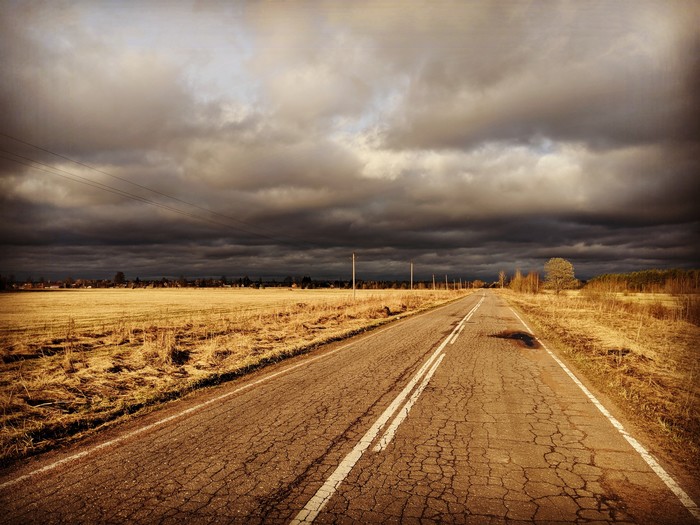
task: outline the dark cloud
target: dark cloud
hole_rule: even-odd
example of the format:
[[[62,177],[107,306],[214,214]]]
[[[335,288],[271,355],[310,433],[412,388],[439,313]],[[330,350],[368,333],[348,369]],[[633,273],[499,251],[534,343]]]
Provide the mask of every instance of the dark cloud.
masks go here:
[[[136,9],[128,4],[24,3],[8,5],[0,14],[0,218],[0,274],[112,276],[117,268],[131,275],[235,275],[347,277],[353,250],[366,277],[401,277],[413,259],[421,279],[437,274],[494,279],[499,269],[539,269],[549,256],[572,258],[582,276],[641,268],[697,265],[700,123],[700,10],[694,2],[588,2],[584,5],[555,1],[530,4],[458,1],[405,10],[395,3],[339,4],[225,4],[220,2],[152,4]]]
[[[465,148],[492,141],[526,141],[538,136],[607,148],[666,140],[698,140],[693,123],[698,121],[689,108],[696,108],[697,32],[688,28],[700,20],[697,6],[686,3],[671,2],[663,6],[646,2],[590,3],[585,7],[562,3],[542,2],[513,10],[512,16],[503,16],[499,9],[483,8],[490,16],[473,18],[476,29],[470,26],[468,17],[464,27],[452,28],[447,20],[454,13],[442,12],[444,19],[436,21],[436,27],[448,27],[448,31],[438,31],[410,44],[418,56],[429,54],[413,72],[405,104],[398,108],[386,132],[387,145],[396,148]]]

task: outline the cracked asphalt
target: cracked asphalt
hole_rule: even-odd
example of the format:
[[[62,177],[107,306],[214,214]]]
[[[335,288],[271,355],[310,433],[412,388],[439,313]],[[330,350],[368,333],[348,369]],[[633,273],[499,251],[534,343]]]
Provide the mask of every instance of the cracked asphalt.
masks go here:
[[[429,359],[447,341],[431,376],[387,445],[378,452],[370,447],[354,457],[348,472],[314,516],[316,523],[596,523],[681,524],[698,522],[543,348],[529,348],[520,340],[495,335],[526,330],[505,302],[494,293],[474,294],[455,303],[262,370],[245,378],[180,400],[69,448],[37,457],[0,472],[0,523],[289,523],[312,499]],[[477,305],[456,339],[449,339],[456,325]]]

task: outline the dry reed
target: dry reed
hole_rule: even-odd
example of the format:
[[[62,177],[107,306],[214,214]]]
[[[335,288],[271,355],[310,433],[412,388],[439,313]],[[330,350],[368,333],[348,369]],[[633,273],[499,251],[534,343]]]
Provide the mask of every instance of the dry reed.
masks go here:
[[[556,296],[549,294],[532,295],[504,292],[510,301],[524,311],[542,333],[562,351],[573,359],[579,369],[600,389],[613,398],[629,417],[652,434],[661,437],[660,447],[680,461],[694,463],[700,453],[700,370],[700,330],[692,313],[697,296],[679,298],[671,295],[591,293],[584,290]]]

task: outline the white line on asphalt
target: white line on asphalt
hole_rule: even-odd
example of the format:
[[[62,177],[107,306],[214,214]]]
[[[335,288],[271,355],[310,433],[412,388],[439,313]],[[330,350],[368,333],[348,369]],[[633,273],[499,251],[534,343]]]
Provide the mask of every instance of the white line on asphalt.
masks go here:
[[[466,325],[466,322],[468,322],[472,316],[484,301],[485,296],[482,296],[482,298],[472,309],[460,322],[453,333],[454,334],[449,344],[453,345],[458,338],[461,334]]]
[[[163,425],[230,397],[265,382],[321,359],[329,356],[357,343],[359,341],[353,341],[321,355],[309,358],[297,364],[263,377],[255,381],[241,386],[230,392],[226,393],[155,422],[127,433],[78,453],[66,457],[23,475],[0,484],[0,490],[17,484],[39,474],[50,471],[60,466],[77,460],[100,450],[122,442],[152,429]],[[371,333],[368,337],[372,337],[386,330],[390,329],[394,326],[391,325]]]
[[[376,438],[382,428],[396,411],[428,370],[431,369],[430,376],[434,372],[443,356],[440,355],[448,343],[460,327],[470,319],[484,300],[484,296],[474,308],[461,320],[428,359],[403,389],[379,417],[323,484],[300,512],[291,520],[290,525],[307,524],[312,523],[330,499],[358,461]],[[437,359],[438,361],[434,368],[429,368]]]
[[[399,426],[407,416],[414,403],[416,401],[434,373],[436,365],[429,373],[427,378],[418,389],[418,392],[413,394],[402,410],[397,415],[392,423],[373,450],[375,452],[379,452],[385,448],[390,442]],[[450,335],[441,346],[443,350],[448,340],[450,345],[453,345],[465,327],[467,323],[484,301],[483,295],[482,298],[458,324]]]
[[[464,323],[459,329],[450,342],[451,345],[453,345],[459,337],[464,329],[466,325]]]
[[[419,386],[413,393],[409,399],[391,423],[377,444],[373,449],[374,452],[379,452],[385,448],[391,441],[395,433],[399,426],[408,415],[411,409],[427,385],[445,356],[443,352],[425,376]]]
[[[627,432],[623,426],[602,404],[590,391],[570,370],[536,335],[535,338],[555,361],[583,392],[589,399],[640,455],[646,462],[649,466],[678,498],[685,508],[700,522],[700,508],[667,472],[663,468],[651,454],[632,436]],[[534,333],[525,322],[511,306],[511,310],[529,332],[534,335]]]
[[[381,429],[413,389],[415,385],[441,352],[452,334],[445,340],[435,351],[398,395],[379,417],[325,482],[290,523],[293,524],[312,523],[353,467],[376,437]]]

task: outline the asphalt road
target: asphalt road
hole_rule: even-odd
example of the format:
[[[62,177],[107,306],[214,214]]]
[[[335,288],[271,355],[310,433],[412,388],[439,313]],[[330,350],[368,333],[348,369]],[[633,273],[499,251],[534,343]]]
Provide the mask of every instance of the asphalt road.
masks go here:
[[[504,331],[528,332],[516,314],[497,294],[486,292],[306,355],[177,402],[69,448],[37,457],[0,473],[0,522],[5,523],[465,523],[696,523],[697,508],[673,480],[653,471],[632,437],[610,420],[545,347],[516,339],[493,337]]]

